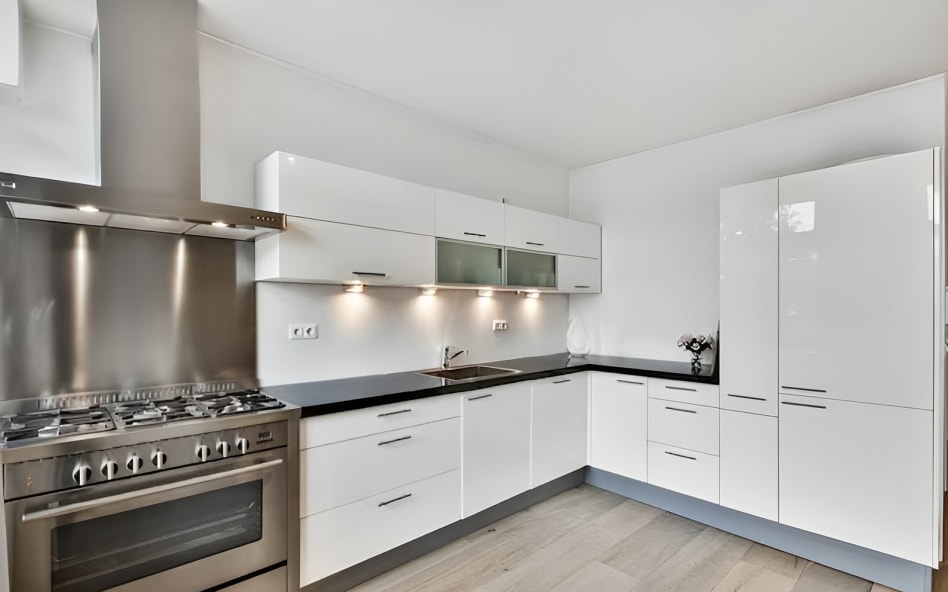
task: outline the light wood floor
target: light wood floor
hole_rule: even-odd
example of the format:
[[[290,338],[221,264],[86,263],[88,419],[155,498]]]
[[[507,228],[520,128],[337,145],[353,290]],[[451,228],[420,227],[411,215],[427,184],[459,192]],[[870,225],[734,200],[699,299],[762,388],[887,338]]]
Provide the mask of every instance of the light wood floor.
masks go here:
[[[354,588],[358,592],[449,592],[453,591],[590,592],[887,592],[891,589],[755,543],[736,536],[584,484],[538,504]]]

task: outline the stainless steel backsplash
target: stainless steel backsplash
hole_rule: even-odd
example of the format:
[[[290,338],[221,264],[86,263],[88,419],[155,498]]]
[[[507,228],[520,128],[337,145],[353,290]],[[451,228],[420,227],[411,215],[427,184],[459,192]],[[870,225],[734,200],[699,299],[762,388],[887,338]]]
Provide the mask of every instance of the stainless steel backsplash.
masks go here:
[[[256,354],[253,244],[216,239],[0,218],[0,401],[70,393],[217,380],[252,381],[255,377]]]

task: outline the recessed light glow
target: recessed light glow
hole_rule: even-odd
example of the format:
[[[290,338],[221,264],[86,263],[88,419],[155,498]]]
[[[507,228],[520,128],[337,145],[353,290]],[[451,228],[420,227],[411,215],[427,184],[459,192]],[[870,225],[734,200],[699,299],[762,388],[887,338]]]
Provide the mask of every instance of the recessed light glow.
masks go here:
[[[436,295],[437,291],[437,287],[422,287],[421,290],[421,294],[427,296],[431,296]]]
[[[354,284],[352,285],[344,285],[344,291],[348,293],[364,293],[364,284]]]
[[[212,226],[220,228],[224,228],[229,226],[226,222],[216,221],[211,223]]]
[[[80,211],[88,213],[94,213],[99,212],[99,209],[94,206],[90,205],[84,205],[77,208]]]
[[[476,294],[480,297],[493,297],[493,290],[491,289],[479,289]]]

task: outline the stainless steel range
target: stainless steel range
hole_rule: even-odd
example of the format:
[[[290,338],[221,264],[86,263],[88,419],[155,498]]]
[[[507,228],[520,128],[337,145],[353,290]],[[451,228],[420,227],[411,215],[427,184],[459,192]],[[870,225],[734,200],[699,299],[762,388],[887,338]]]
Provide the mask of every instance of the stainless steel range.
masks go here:
[[[298,502],[295,463],[298,411],[258,390],[218,390],[222,385],[208,384],[4,402],[0,411],[0,459],[3,469],[5,572],[0,588],[18,592],[90,592],[94,591],[287,590],[290,582],[287,560],[295,550],[295,534],[287,530]]]

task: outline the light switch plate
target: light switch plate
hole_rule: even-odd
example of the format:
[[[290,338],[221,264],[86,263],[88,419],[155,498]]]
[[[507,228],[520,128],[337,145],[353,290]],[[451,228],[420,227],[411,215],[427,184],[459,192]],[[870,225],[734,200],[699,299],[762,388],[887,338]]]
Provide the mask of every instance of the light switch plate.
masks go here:
[[[290,323],[288,330],[288,338],[292,340],[303,339],[318,339],[318,324],[314,323]]]

